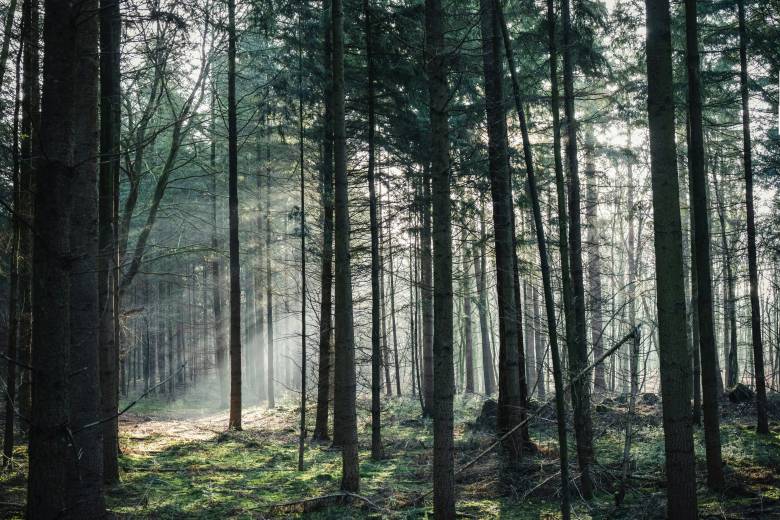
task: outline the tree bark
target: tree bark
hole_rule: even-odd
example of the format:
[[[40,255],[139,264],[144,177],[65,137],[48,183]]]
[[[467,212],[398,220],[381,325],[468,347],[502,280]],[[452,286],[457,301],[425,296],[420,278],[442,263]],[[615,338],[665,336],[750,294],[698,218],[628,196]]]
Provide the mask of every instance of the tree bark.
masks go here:
[[[690,400],[691,372],[687,349],[681,224],[676,156],[672,64],[671,24],[668,0],[646,0],[647,18],[647,66],[652,195],[653,199],[659,348],[667,485],[667,518],[697,519],[696,477]]]
[[[750,291],[751,317],[751,335],[753,347],[753,355],[756,395],[757,433],[768,434],[766,383],[764,364],[763,342],[761,328],[761,310],[759,300],[754,201],[753,196],[753,177],[748,85],[747,58],[747,32],[746,28],[744,0],[737,0],[739,24],[740,59],[740,85],[742,112],[743,146],[743,155],[746,201],[746,225],[748,248],[748,260]]]
[[[449,519],[455,517],[453,416],[454,373],[453,366],[453,298],[449,139],[448,116],[449,89],[447,83],[447,50],[445,46],[445,14],[440,0],[425,0],[425,48],[431,131],[431,163],[433,230],[433,295],[434,299],[433,376],[433,400],[434,440],[433,455],[434,517],[438,519]]]
[[[508,169],[508,143],[505,112],[503,107],[502,68],[500,58],[500,31],[494,0],[480,0],[480,17],[488,135],[489,166],[493,211],[499,320],[499,391],[497,423],[499,433],[507,432],[522,420],[523,405],[520,375],[518,316],[515,283],[515,265],[513,211],[511,178]],[[524,440],[520,431],[513,435],[509,436],[504,444],[508,461],[518,462]]]
[[[600,357],[603,352],[602,289],[601,276],[601,260],[600,256],[598,224],[597,220],[598,196],[596,181],[594,140],[591,129],[586,132],[585,145],[585,176],[587,185],[586,192],[586,211],[587,233],[589,295],[589,304],[591,316],[590,331],[592,349],[594,358]],[[594,393],[602,394],[606,391],[605,368],[603,363],[594,368]]]
[[[697,0],[685,0],[686,54],[690,132],[688,156],[690,181],[693,194],[692,204],[694,215],[696,262],[698,296],[697,300],[700,342],[700,354],[702,369],[702,385],[705,446],[707,465],[707,482],[710,489],[721,490],[725,485],[722,463],[719,427],[719,412],[717,386],[716,351],[713,326],[712,284],[709,219],[706,200],[706,178],[704,170],[704,153],[701,86],[696,8]]]
[[[334,163],[335,192],[335,354],[334,439],[342,449],[342,473],[341,490],[358,493],[360,482],[357,436],[356,389],[356,380],[350,245],[350,225],[346,155],[344,64],[344,14],[342,0],[333,0],[332,6],[333,26],[333,63]]]
[[[331,0],[323,0],[323,53],[325,74],[323,92],[324,115],[323,120],[323,140],[321,174],[321,196],[323,239],[321,273],[321,291],[319,333],[319,357],[317,406],[315,427],[313,435],[314,440],[324,441],[329,439],[328,428],[328,415],[331,389],[330,384],[331,374],[333,370],[330,362],[332,350],[332,323],[333,246],[333,136],[332,89],[332,51]]]
[[[381,435],[381,377],[382,357],[380,323],[381,316],[380,304],[381,294],[380,281],[379,224],[377,214],[377,199],[375,173],[375,97],[371,7],[368,0],[363,0],[363,7],[365,22],[365,30],[368,89],[367,93],[368,115],[367,143],[368,149],[368,170],[371,258],[371,346],[371,459],[379,460],[383,457]]]
[[[580,187],[578,171],[577,140],[578,125],[575,112],[574,91],[571,18],[569,0],[562,0],[563,51],[564,107],[566,118],[566,150],[568,169],[569,195],[568,199],[569,219],[569,259],[571,272],[573,336],[569,336],[569,367],[570,375],[574,375],[587,366],[588,362],[586,331],[585,298],[582,261]],[[593,493],[593,486],[590,469],[594,457],[593,446],[592,420],[590,414],[590,384],[588,378],[581,378],[572,387],[572,396],[578,461],[581,472],[582,494],[586,500],[591,500]]]
[[[420,285],[422,316],[422,370],[424,415],[432,417],[433,409],[433,328],[434,316],[433,309],[432,262],[431,237],[431,177],[430,166],[427,161],[423,169],[421,208],[422,223],[420,235],[421,245],[420,255],[421,269],[421,281]]]
[[[484,209],[480,210],[480,233],[479,246],[475,245],[473,249],[474,260],[474,271],[477,290],[477,302],[479,318],[483,374],[484,393],[489,396],[494,393],[496,384],[493,368],[494,364],[491,345],[491,338],[488,324],[486,278],[486,261],[485,246],[486,240],[484,216]]]

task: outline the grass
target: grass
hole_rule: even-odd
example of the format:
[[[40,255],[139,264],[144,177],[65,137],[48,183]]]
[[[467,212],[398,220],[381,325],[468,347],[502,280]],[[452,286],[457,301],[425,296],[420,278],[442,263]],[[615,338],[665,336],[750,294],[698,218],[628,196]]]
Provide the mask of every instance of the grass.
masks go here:
[[[369,452],[370,426],[366,402],[360,401],[359,425],[361,472],[361,494],[385,510],[381,513],[358,501],[348,507],[333,500],[273,509],[274,504],[331,494],[338,490],[341,470],[340,454],[324,445],[307,444],[304,472],[296,471],[298,410],[288,402],[271,411],[255,406],[244,409],[244,431],[226,433],[227,413],[210,403],[204,394],[190,394],[172,404],[155,397],[143,401],[120,421],[121,484],[107,490],[107,505],[119,518],[179,519],[183,518],[230,519],[279,517],[322,519],[373,518],[426,518],[432,515],[430,497],[416,505],[415,499],[431,489],[431,421],[420,417],[418,402],[410,398],[397,398],[384,402],[383,421],[384,461],[371,461]],[[663,440],[659,407],[640,407],[631,454],[633,479],[622,507],[616,508],[613,497],[618,482],[624,438],[625,408],[609,404],[594,415],[597,461],[594,470],[597,493],[590,503],[574,499],[574,518],[664,518]],[[557,439],[553,421],[549,416],[533,422],[531,434],[540,451],[526,459],[519,471],[504,479],[499,453],[492,453],[458,477],[458,511],[471,518],[554,518],[558,517]],[[746,410],[725,404],[721,433],[730,489],[720,496],[705,489],[703,473],[699,472],[699,500],[701,515],[734,518],[780,518],[780,491],[777,470],[780,465],[780,427],[775,420],[770,437],[756,436]],[[482,405],[479,397],[456,397],[456,466],[461,466],[492,441],[492,436],[470,426]],[[0,503],[24,503],[25,447],[18,447],[14,469],[0,474]],[[0,504],[0,518],[22,518],[22,509]],[[703,467],[702,435],[696,432],[698,466]]]

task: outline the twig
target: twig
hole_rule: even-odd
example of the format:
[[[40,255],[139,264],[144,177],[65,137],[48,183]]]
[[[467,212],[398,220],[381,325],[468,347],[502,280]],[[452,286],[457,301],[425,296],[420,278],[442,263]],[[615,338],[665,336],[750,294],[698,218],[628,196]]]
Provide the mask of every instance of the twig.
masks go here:
[[[164,385],[181,372],[185,367],[187,363],[185,362],[173,373],[167,378],[147,390],[137,398],[116,414],[87,424],[73,431],[73,435],[79,433],[89,428],[95,427],[110,421],[119,417],[128,411],[140,401],[156,389]]]
[[[335,493],[291,501],[272,504],[267,508],[271,511],[278,509],[284,509],[296,506],[305,506],[312,503],[325,502],[338,499],[351,498],[359,500],[363,502],[373,509],[386,514],[391,514],[392,512],[378,505],[367,497],[346,491],[343,491]]]
[[[0,352],[0,357],[18,366],[34,372],[34,368],[30,365],[14,359],[5,354],[1,353]]]

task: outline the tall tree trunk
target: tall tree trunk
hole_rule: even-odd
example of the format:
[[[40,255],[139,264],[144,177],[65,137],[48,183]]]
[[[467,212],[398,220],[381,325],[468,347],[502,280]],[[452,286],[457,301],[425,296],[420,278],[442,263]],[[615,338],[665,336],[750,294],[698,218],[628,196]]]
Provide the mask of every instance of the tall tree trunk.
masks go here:
[[[574,99],[574,66],[572,52],[573,43],[571,25],[570,4],[569,0],[562,0],[563,50],[564,107],[566,118],[566,148],[569,189],[568,205],[570,222],[568,243],[572,290],[572,308],[573,336],[569,336],[569,371],[572,376],[587,366],[588,358],[586,332],[585,299],[582,258],[581,229],[580,187],[578,171],[577,142],[577,124]],[[594,455],[593,448],[592,420],[590,414],[590,384],[587,378],[580,378],[572,387],[572,397],[574,413],[575,433],[579,466],[581,471],[582,495],[587,500],[592,499],[593,485],[590,470]]]
[[[306,434],[307,377],[306,315],[307,295],[306,262],[306,234],[305,189],[304,133],[303,84],[303,45],[302,41],[303,33],[301,29],[301,17],[299,13],[299,29],[298,33],[299,43],[298,55],[299,77],[298,94],[299,152],[300,174],[300,247],[301,277],[301,325],[300,390],[301,394],[300,409],[300,425],[298,453],[298,471],[304,471],[304,457]]]
[[[682,251],[682,237],[676,157],[672,61],[671,24],[668,0],[646,0],[647,18],[647,65],[652,194],[653,198],[659,350],[667,483],[667,518],[697,519],[696,478],[690,403],[689,399],[691,379],[686,333],[684,281]]]
[[[342,449],[342,473],[341,490],[357,493],[360,482],[357,436],[355,355],[350,247],[350,225],[346,155],[344,64],[344,14],[342,0],[333,0],[332,6],[333,26],[333,59],[332,63],[333,79],[334,148],[335,203],[335,354],[334,439]]]
[[[38,253],[34,258],[32,283],[34,328],[33,333],[32,364],[36,371],[35,385],[33,385],[29,445],[29,469],[26,517],[38,519],[52,519],[60,517],[68,506],[67,468],[72,454],[61,425],[68,423],[69,405],[68,395],[69,383],[67,375],[70,344],[62,338],[70,338],[70,304],[69,233],[70,181],[75,163],[72,153],[74,114],[78,89],[76,80],[77,58],[77,43],[80,39],[80,31],[87,28],[76,20],[81,7],[71,3],[47,0],[45,4],[44,45],[44,69],[40,142],[45,144],[45,152],[39,159],[40,168],[46,172],[46,188],[35,191],[34,247]]]
[[[471,249],[464,239],[463,250],[462,293],[463,295],[463,329],[465,356],[465,393],[474,393],[475,389],[474,382],[473,339],[472,329],[471,286],[469,275],[469,265],[471,261]]]
[[[433,412],[433,324],[434,318],[433,307],[432,264],[431,235],[431,179],[430,164],[426,161],[423,170],[421,208],[422,223],[420,236],[421,244],[420,260],[421,264],[421,282],[420,286],[422,314],[422,352],[423,368],[422,372],[424,405],[424,415],[431,416]]]
[[[489,145],[488,149],[493,211],[500,340],[499,353],[499,391],[497,423],[499,433],[505,433],[522,421],[523,406],[518,349],[519,333],[515,283],[515,268],[513,211],[511,178],[508,169],[508,143],[505,112],[503,105],[502,70],[500,55],[500,31],[494,0],[480,0],[480,9],[483,63]],[[524,441],[521,431],[508,437],[504,444],[508,461],[517,461]]]
[[[390,294],[390,303],[391,321],[393,348],[394,364],[396,388],[396,395],[402,396],[401,386],[400,363],[398,345],[396,315],[395,298],[394,265],[393,248],[391,224],[391,219],[387,218],[387,225],[388,256],[389,264]]]
[[[98,117],[98,35],[99,31],[98,18],[94,14],[99,2],[90,0],[80,6],[79,29],[76,39],[77,57],[74,88],[77,93],[73,110],[73,159],[76,166],[70,181],[69,211],[70,283],[70,351],[67,360],[69,373],[66,393],[70,407],[69,422],[74,431],[72,443],[80,452],[79,458],[71,457],[68,466],[68,514],[80,518],[102,518],[105,514],[105,505],[102,493],[103,475],[103,429],[95,427],[80,429],[85,425],[95,422],[103,412],[107,418],[116,414],[116,406],[102,411],[99,372],[99,328],[94,325],[99,322],[98,273],[95,268],[99,259],[98,236],[98,149],[99,138]],[[118,400],[117,371],[113,370],[113,379],[104,387],[115,392],[111,395]]]
[[[376,194],[377,200],[378,252],[380,270],[379,275],[379,286],[381,329],[380,335],[381,341],[382,365],[384,373],[385,387],[385,392],[387,396],[392,396],[392,382],[390,374],[390,365],[387,326],[387,313],[386,304],[385,281],[384,255],[383,251],[384,245],[384,231],[381,190],[381,181],[380,183],[380,191]]]
[[[480,246],[475,245],[473,249],[474,260],[474,270],[477,289],[477,303],[479,316],[484,390],[485,394],[489,396],[494,393],[496,384],[493,369],[493,360],[487,310],[486,269],[486,263],[485,244],[486,240],[484,216],[484,209],[480,210]]]
[[[17,64],[17,69],[15,85],[16,89],[14,102],[12,186],[13,194],[13,204],[11,246],[9,261],[8,316],[7,362],[5,398],[4,434],[3,439],[3,456],[0,462],[0,467],[4,468],[11,463],[13,454],[16,418],[17,354],[18,349],[19,301],[18,273],[20,264],[19,247],[21,229],[26,223],[21,221],[20,214],[20,196],[21,192],[20,179],[19,142],[19,116],[20,102],[19,95],[21,71]]]
[[[585,140],[585,176],[587,185],[586,194],[587,245],[588,253],[589,305],[591,314],[590,333],[594,360],[598,358],[603,354],[603,341],[601,264],[599,245],[599,235],[597,218],[598,200],[598,194],[596,181],[594,140],[591,129],[587,130]],[[594,393],[603,394],[606,390],[605,370],[604,364],[600,364],[594,368]]]
[[[230,399],[229,429],[241,430],[242,373],[241,350],[241,296],[239,250],[238,181],[237,125],[235,87],[236,73],[235,69],[236,55],[235,0],[228,0],[228,132],[229,230],[230,286]]]
[[[536,368],[535,351],[536,353],[533,307],[532,303],[531,288],[529,283],[526,279],[523,283],[523,299],[525,304],[524,323],[525,345],[528,351],[525,360],[525,369],[526,379],[529,389],[532,394],[536,387]]]
[[[218,173],[216,165],[216,133],[215,124],[217,115],[215,111],[215,93],[213,93],[211,103],[210,150],[210,158],[211,180],[210,188],[211,206],[211,246],[212,250],[210,264],[210,272],[212,280],[212,308],[214,317],[215,351],[215,362],[219,387],[220,406],[226,406],[228,392],[225,362],[226,348],[224,333],[222,303],[222,296],[221,253],[217,230],[217,177]]]
[[[39,15],[38,2],[33,0],[23,0],[23,30],[22,34],[23,60],[21,122],[20,147],[20,211],[19,216],[31,225],[22,226],[20,231],[18,276],[19,292],[19,328],[18,351],[19,360],[27,364],[31,364],[32,330],[32,282],[33,260],[34,194],[36,185],[35,174],[40,152],[40,104]],[[19,412],[22,417],[31,417],[31,371],[26,370],[21,373],[19,391],[17,397]],[[26,424],[22,423],[21,427],[26,429]]]
[[[323,92],[324,115],[323,120],[323,140],[321,174],[321,197],[323,234],[321,276],[321,291],[319,334],[319,357],[317,407],[313,440],[328,441],[328,415],[331,389],[330,384],[331,374],[333,370],[330,362],[332,350],[332,323],[333,247],[333,142],[332,83],[332,51],[331,0],[323,0],[323,50],[325,74]]]
[[[433,293],[434,298],[433,379],[433,401],[434,439],[433,455],[434,517],[438,519],[449,519],[455,517],[453,416],[454,373],[453,368],[453,307],[450,173],[448,115],[449,89],[447,83],[447,67],[448,55],[445,46],[445,15],[440,0],[425,0],[425,48],[428,83],[431,132],[431,162],[433,229]]]
[[[382,361],[380,319],[380,305],[381,291],[380,282],[379,225],[377,214],[377,199],[375,173],[375,98],[371,8],[369,0],[363,0],[363,7],[365,23],[366,52],[368,89],[367,93],[368,113],[368,169],[371,257],[371,300],[372,304],[371,321],[371,459],[376,460],[382,459],[381,422],[381,369]]]
[[[115,274],[116,250],[114,238],[114,201],[115,197],[114,188],[119,173],[120,159],[121,108],[120,57],[121,20],[118,0],[100,0],[100,154],[98,238],[99,245],[97,289],[98,293],[101,403],[100,409],[102,417],[110,417],[116,413],[118,407],[117,368],[119,356],[118,346],[115,342],[115,314],[112,278]],[[113,484],[119,481],[117,456],[119,451],[118,436],[118,420],[111,420],[103,425],[103,478],[106,484]]]
[[[17,0],[11,0],[7,7],[6,17],[4,22],[3,39],[0,49],[0,85],[2,85],[4,80],[10,45],[13,23],[16,11]]]
[[[494,0],[499,18],[506,55],[512,81],[513,95],[521,129],[526,170],[528,195],[531,200],[533,217],[541,268],[551,354],[553,365],[553,376],[556,395],[555,399],[559,448],[559,457],[561,472],[561,516],[566,520],[570,519],[570,510],[567,436],[566,427],[563,374],[563,369],[558,348],[554,297],[548,256],[533,160],[525,113],[522,103],[511,42],[505,18],[498,0]],[[548,4],[549,21],[553,26],[549,33],[554,37],[554,15],[552,11],[552,5]],[[557,122],[557,93],[555,104],[555,118]],[[560,153],[558,148],[556,163],[560,163]],[[538,377],[543,380],[541,369]],[[536,320],[536,325],[540,326],[540,320]],[[543,362],[543,355],[538,362]],[[538,312],[536,304],[534,313]]]
[[[266,128],[267,133],[266,154],[266,179],[265,202],[265,249],[266,303],[267,343],[267,381],[268,385],[267,392],[267,403],[269,409],[273,409],[275,405],[275,376],[274,331],[273,289],[272,284],[273,274],[271,266],[271,252],[272,235],[270,214],[271,192],[271,144],[270,140],[271,132],[270,127]]]
[[[690,130],[688,155],[690,180],[693,196],[692,204],[694,215],[696,262],[698,295],[697,299],[700,341],[700,353],[702,370],[703,409],[707,468],[707,482],[710,488],[718,490],[725,486],[722,463],[719,427],[719,412],[717,386],[716,352],[713,325],[712,281],[710,250],[710,233],[707,206],[702,114],[702,101],[696,8],[697,0],[685,0],[686,54]]]
[[[265,346],[265,319],[264,296],[263,292],[264,286],[263,278],[265,254],[263,230],[262,179],[262,165],[258,165],[256,180],[257,213],[255,222],[256,236],[256,256],[254,260],[254,270],[253,277],[255,313],[255,341],[257,345],[256,362],[256,370],[257,376],[256,385],[257,397],[260,402],[266,400],[267,396],[266,351]],[[257,138],[256,149],[258,160],[262,155],[261,138]]]
[[[753,355],[756,395],[757,433],[768,434],[766,383],[764,364],[763,342],[761,328],[761,313],[759,298],[754,202],[753,197],[753,177],[748,84],[747,59],[747,33],[746,29],[744,0],[737,0],[739,24],[740,59],[740,86],[742,110],[743,150],[746,202],[746,221],[748,249],[748,261],[750,288],[751,320],[751,335],[753,347]]]
[[[728,220],[726,214],[726,206],[724,190],[718,178],[719,174],[723,176],[722,168],[717,167],[723,163],[716,158],[712,167],[713,186],[715,190],[717,215],[719,221],[723,268],[723,349],[726,361],[726,387],[734,387],[739,380],[739,371],[737,351],[736,311],[735,294],[735,282],[732,264],[732,256],[733,252],[729,246],[728,233]]]
[[[546,393],[544,362],[545,348],[544,339],[542,331],[542,318],[540,308],[538,289],[534,287],[532,299],[533,313],[533,319],[535,338],[534,344],[536,351],[536,359],[533,368],[534,373],[537,380],[537,394],[540,400],[544,400]]]

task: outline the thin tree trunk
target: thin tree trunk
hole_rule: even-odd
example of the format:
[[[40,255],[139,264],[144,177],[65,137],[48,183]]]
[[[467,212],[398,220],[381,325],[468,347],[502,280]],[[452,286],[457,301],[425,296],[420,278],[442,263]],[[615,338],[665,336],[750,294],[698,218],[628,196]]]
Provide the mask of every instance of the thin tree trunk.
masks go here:
[[[484,215],[484,210],[480,210],[480,246],[475,245],[473,249],[474,259],[474,271],[477,290],[477,302],[479,318],[482,355],[483,375],[484,393],[489,396],[494,393],[496,384],[493,369],[493,359],[487,311],[486,268],[485,242],[486,242]]]
[[[682,238],[676,158],[670,9],[668,0],[646,0],[647,18],[647,66],[652,195],[653,199],[657,296],[658,330],[664,436],[666,459],[665,464],[667,480],[667,518],[697,519],[696,477],[690,403],[689,399],[691,379],[686,333],[684,280],[682,253]]]
[[[331,389],[330,380],[333,369],[330,362],[332,350],[332,323],[333,247],[333,140],[332,87],[332,54],[331,0],[323,0],[323,50],[325,75],[323,93],[324,112],[323,121],[323,139],[321,177],[321,195],[323,238],[321,273],[321,297],[320,308],[318,389],[316,419],[313,440],[325,441],[329,439],[328,430],[328,415]]]
[[[378,461],[383,457],[381,435],[381,375],[382,357],[380,323],[381,315],[380,303],[381,295],[380,278],[379,225],[377,211],[377,198],[375,174],[375,98],[371,8],[369,0],[363,0],[363,7],[365,23],[366,52],[368,89],[367,93],[368,113],[368,173],[371,253],[371,300],[372,304],[371,321],[371,458]]]
[[[275,376],[274,339],[274,322],[273,293],[272,283],[273,275],[271,267],[271,247],[272,235],[270,214],[271,192],[271,155],[270,128],[266,128],[267,135],[266,152],[266,179],[265,202],[265,249],[266,299],[267,345],[267,380],[268,384],[267,399],[268,408],[272,410],[275,406]]]
[[[111,417],[118,410],[117,368],[119,357],[118,346],[115,342],[115,314],[112,278],[115,274],[116,246],[114,238],[114,192],[115,178],[119,175],[120,157],[121,110],[120,57],[121,20],[118,0],[100,0],[100,154],[98,238],[99,244],[97,291],[98,295],[101,402],[100,410],[103,417]],[[106,485],[119,482],[119,473],[117,456],[119,451],[118,436],[118,420],[111,420],[103,425],[103,478]]]
[[[391,322],[393,346],[394,365],[396,388],[396,395],[402,396],[398,343],[397,334],[395,295],[393,243],[392,240],[391,219],[387,218],[387,225],[388,256],[389,264],[390,294],[390,302]]]
[[[725,485],[722,465],[719,423],[719,412],[717,386],[716,352],[713,325],[712,284],[709,218],[707,209],[706,180],[704,169],[704,153],[701,86],[696,8],[697,0],[685,0],[686,46],[686,56],[690,128],[688,158],[690,179],[693,195],[692,205],[694,214],[696,262],[698,295],[697,299],[702,373],[703,407],[706,457],[707,461],[707,482],[710,489],[721,490]]]
[[[581,229],[580,187],[578,171],[577,142],[578,125],[575,114],[572,42],[570,0],[562,0],[563,50],[564,107],[566,118],[566,153],[567,157],[569,190],[568,205],[570,222],[569,233],[569,258],[571,271],[573,336],[569,336],[569,371],[572,376],[587,366],[588,358],[586,332],[585,299],[582,258]],[[575,432],[579,467],[581,471],[582,495],[587,500],[592,499],[593,489],[590,467],[594,457],[593,446],[592,420],[590,414],[590,383],[585,377],[572,386]]]
[[[298,471],[304,471],[304,457],[306,434],[307,375],[306,318],[307,292],[306,265],[306,231],[305,192],[304,130],[303,87],[303,57],[302,38],[303,34],[300,28],[301,20],[299,14],[299,49],[298,64],[299,68],[298,103],[299,143],[300,183],[300,250],[301,272],[301,325],[300,390],[301,394],[300,409],[300,426],[298,452]]]
[[[766,393],[766,380],[764,370],[763,340],[761,330],[761,311],[759,301],[759,296],[755,222],[753,192],[753,177],[748,85],[747,58],[747,33],[746,29],[744,0],[737,0],[739,24],[740,58],[740,84],[742,111],[743,145],[743,155],[746,197],[746,221],[748,249],[748,261],[750,288],[751,320],[751,332],[756,394],[757,432],[761,434],[768,434],[767,402]]]
[[[598,196],[596,181],[594,141],[592,131],[588,129],[585,139],[585,176],[587,185],[586,190],[586,214],[588,261],[589,297],[589,304],[591,316],[590,331],[592,349],[594,358],[600,357],[603,352],[603,340],[601,264],[599,245],[599,235],[597,218]],[[594,393],[603,394],[606,390],[605,369],[604,364],[594,367]]]
[[[3,85],[8,57],[12,32],[13,23],[16,11],[17,0],[10,0],[10,2],[7,9],[6,18],[4,22],[3,39],[0,49],[0,85]]]
[[[357,435],[356,380],[351,266],[350,255],[350,225],[346,155],[344,64],[344,14],[342,0],[333,0],[332,6],[333,24],[333,62],[334,164],[335,194],[335,354],[334,439],[342,449],[342,473],[341,490],[358,493],[360,482]]]
[[[556,397],[556,409],[561,479],[561,516],[566,520],[570,519],[570,503],[568,481],[568,456],[564,393],[563,374],[557,340],[555,306],[549,262],[536,180],[532,153],[525,114],[521,100],[519,86],[511,43],[505,18],[498,0],[494,0],[498,13],[506,55],[511,77],[516,111],[520,122],[527,178],[527,190],[532,203],[532,210],[538,250],[539,251],[551,354],[553,365],[553,374]],[[548,17],[553,24],[552,5],[549,5]],[[554,26],[549,32],[554,36]],[[539,370],[539,379],[543,377]]]
[[[431,238],[431,178],[430,165],[426,162],[423,171],[422,182],[423,186],[421,204],[422,224],[420,237],[421,241],[421,252],[420,256],[421,268],[421,282],[420,286],[422,314],[422,343],[424,415],[431,416],[433,412],[433,323],[434,317],[433,310],[432,261]]]
[[[471,289],[471,285],[469,277],[469,264],[471,261],[471,249],[464,239],[463,250],[462,293],[463,293],[463,329],[465,356],[465,393],[474,393],[475,389],[474,382],[473,339],[472,328]]]

